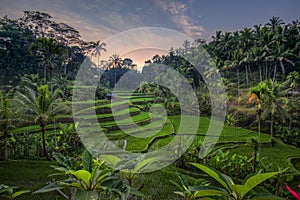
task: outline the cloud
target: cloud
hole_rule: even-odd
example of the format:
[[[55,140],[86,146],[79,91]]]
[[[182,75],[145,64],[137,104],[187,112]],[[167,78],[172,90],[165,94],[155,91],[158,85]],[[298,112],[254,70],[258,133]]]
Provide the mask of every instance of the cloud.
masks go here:
[[[188,14],[188,9],[186,5],[186,4],[180,2],[174,1],[160,0],[156,0],[155,3],[158,7],[162,8],[162,9],[170,14],[171,14],[171,20],[176,24],[177,28],[182,29],[188,36],[199,38],[197,37],[203,36],[203,32],[205,32],[205,28],[203,26],[196,24],[196,23]]]
[[[190,22],[190,18],[188,16],[184,15],[176,15],[178,16],[174,16],[174,20],[176,20],[180,25],[184,27],[184,30],[187,35],[192,36],[198,37],[202,36],[204,31],[205,31],[204,27],[200,25],[194,25]]]

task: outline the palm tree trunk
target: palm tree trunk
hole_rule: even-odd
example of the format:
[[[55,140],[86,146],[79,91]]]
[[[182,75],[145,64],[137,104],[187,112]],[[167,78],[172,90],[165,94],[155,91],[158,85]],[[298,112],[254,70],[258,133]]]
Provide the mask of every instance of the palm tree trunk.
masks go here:
[[[64,64],[64,75],[67,75],[67,64]]]
[[[49,160],[48,153],[46,148],[45,133],[45,126],[43,126],[45,125],[41,126],[42,130],[42,137],[43,149],[46,159]]]
[[[7,140],[8,134],[6,130],[4,133],[4,160],[7,160],[8,156],[8,141]]]
[[[259,63],[259,68],[260,78],[260,82],[262,82],[262,72],[261,65]]]
[[[258,141],[257,139],[258,144],[256,145],[258,145],[257,154],[258,166],[260,166],[260,140],[261,136],[260,129],[260,121],[261,111],[259,108],[258,113]]]
[[[48,83],[47,82],[47,67],[45,65],[44,70],[44,84]]]
[[[282,72],[282,79],[284,82],[285,78],[285,68],[282,61],[280,61],[280,64]]]
[[[249,77],[251,80],[252,74],[250,65],[248,65]]]
[[[276,75],[277,67],[277,62],[275,60],[274,73],[273,78],[273,82],[275,82]]]
[[[274,117],[274,116],[275,115],[271,113],[271,119],[270,132],[271,137],[272,139],[274,134],[273,131]]]
[[[269,79],[268,78],[268,67],[267,62],[266,60],[265,69],[265,80]]]
[[[116,83],[116,68],[114,68],[114,86],[112,87],[115,87]]]
[[[246,79],[246,83],[248,87],[248,80],[249,82],[248,76],[248,72],[247,65],[245,65]]]
[[[236,68],[237,74],[238,84],[237,82],[238,86],[238,97],[240,97],[240,81],[239,72],[238,68]]]

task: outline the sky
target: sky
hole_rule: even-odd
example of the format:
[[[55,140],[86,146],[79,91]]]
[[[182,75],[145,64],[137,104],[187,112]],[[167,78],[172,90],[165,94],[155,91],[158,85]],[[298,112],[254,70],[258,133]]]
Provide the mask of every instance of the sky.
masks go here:
[[[201,38],[209,41],[217,30],[228,31],[233,31],[241,29],[245,27],[251,27],[256,24],[265,24],[273,16],[280,16],[286,23],[300,18],[300,1],[296,0],[214,0],[120,0],[47,0],[0,0],[0,16],[7,15],[12,18],[19,18],[24,10],[37,10],[46,12],[52,15],[55,21],[59,22],[63,22],[70,25],[79,31],[83,39],[89,41],[106,41],[111,37],[118,33],[136,28],[149,27],[159,27],[176,31],[184,34],[193,39]],[[163,35],[156,41],[162,43]],[[168,36],[169,39],[173,36]]]

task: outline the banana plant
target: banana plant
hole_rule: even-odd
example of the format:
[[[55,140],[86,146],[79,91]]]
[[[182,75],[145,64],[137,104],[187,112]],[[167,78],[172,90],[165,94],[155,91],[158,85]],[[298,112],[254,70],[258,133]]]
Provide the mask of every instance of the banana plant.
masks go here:
[[[220,184],[223,188],[211,188],[211,186],[204,186],[200,188],[197,188],[197,192],[196,197],[205,197],[209,199],[208,197],[224,197],[231,200],[246,200],[244,199],[254,200],[265,199],[263,200],[274,199],[284,199],[268,193],[256,193],[252,190],[261,183],[270,178],[282,172],[257,173],[251,174],[243,181],[243,184],[235,184],[232,178],[214,169],[203,164],[192,163],[190,164],[201,170],[212,178]]]
[[[12,200],[13,200],[22,195],[31,191],[28,190],[22,190],[15,192],[13,191],[18,187],[13,186],[9,186],[2,184],[0,184],[0,194],[3,194],[0,197],[5,199]]]

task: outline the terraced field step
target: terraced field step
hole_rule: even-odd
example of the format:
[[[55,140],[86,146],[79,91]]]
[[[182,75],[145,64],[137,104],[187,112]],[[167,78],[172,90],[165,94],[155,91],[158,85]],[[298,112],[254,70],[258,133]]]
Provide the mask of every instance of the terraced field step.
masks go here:
[[[84,115],[82,114],[74,116],[88,122],[101,122],[99,123],[113,121],[116,119],[117,120],[121,120],[127,117],[128,117],[128,112],[131,117],[134,116],[135,116],[141,113],[141,110],[135,107],[130,107],[129,109],[125,109],[114,112],[114,114],[110,113],[102,114],[95,115]],[[73,117],[64,115],[65,116],[60,116],[57,118],[57,122],[58,121],[70,120],[70,117],[73,121]]]
[[[25,133],[27,130],[30,134],[41,133],[42,131],[42,130],[40,126],[36,125],[28,125],[30,126],[20,127],[22,128],[17,128],[11,131],[11,133],[18,134]],[[54,131],[54,126],[53,124],[54,123],[50,124],[45,127],[45,131],[47,132],[52,131]],[[56,124],[56,130],[59,131],[60,129],[60,128],[58,124]]]
[[[95,110],[96,114],[108,114],[112,112],[112,106],[114,110],[117,111],[121,110],[129,106],[130,107],[127,102],[123,101],[117,101],[119,102],[115,102],[98,106],[94,106],[90,107],[80,110],[75,113],[77,115],[87,115],[94,112]]]
[[[127,95],[120,95],[122,96],[117,96],[118,98],[123,99],[140,99],[138,98],[144,99],[148,99],[146,98],[150,99],[148,98],[154,99],[154,96],[152,95],[131,95],[133,96]]]
[[[141,126],[149,124],[151,122],[151,118],[149,117],[149,113],[145,112],[142,112],[137,115],[131,117],[131,119],[127,118],[122,119],[118,121],[118,126],[115,121],[112,121],[100,123],[100,126],[106,130],[107,131],[113,131],[125,129],[129,129],[135,127],[135,124]],[[81,127],[84,128],[89,128],[90,126],[90,125],[87,121],[85,124],[81,123]],[[152,120],[153,121],[159,120],[161,118],[157,118],[153,117]],[[132,120],[135,123],[133,124],[132,125]]]
[[[167,120],[163,127],[154,135],[150,137],[144,138],[140,138],[128,135],[128,136],[124,138],[127,140],[127,145],[126,150],[133,152],[147,152],[149,148],[149,146],[154,140],[172,135],[174,134],[174,129],[172,123],[168,120]],[[121,140],[115,140],[116,144],[117,143]]]
[[[72,102],[73,101],[62,102],[61,104],[65,105],[70,107],[74,105],[75,106],[79,109],[83,109],[88,108],[94,106],[98,106],[108,104],[110,103],[110,100],[88,100],[90,101],[86,101]]]
[[[151,122],[147,125],[131,128],[125,130],[111,131],[107,132],[106,136],[113,140],[115,140],[118,138],[123,138],[129,135],[136,135],[144,134],[148,132],[150,134],[154,133],[158,130],[160,130],[163,128],[164,124],[165,121],[163,119],[159,119]]]

